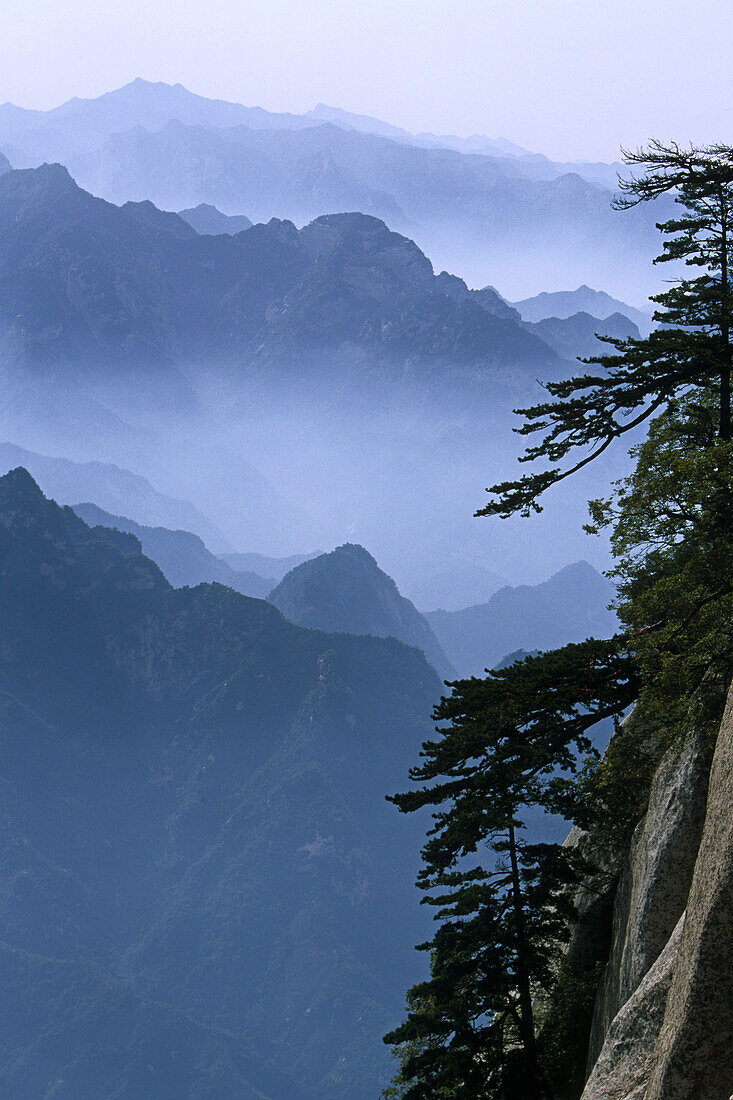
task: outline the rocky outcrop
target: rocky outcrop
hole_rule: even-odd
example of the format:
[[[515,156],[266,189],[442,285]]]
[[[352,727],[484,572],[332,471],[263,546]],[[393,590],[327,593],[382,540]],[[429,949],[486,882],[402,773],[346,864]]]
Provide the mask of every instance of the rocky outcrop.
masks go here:
[[[611,953],[596,1005],[589,1049],[589,1069],[595,1064],[613,1020],[635,991],[666,945],[685,908],[704,821],[708,766],[702,737],[698,732],[680,745],[673,745],[665,755],[653,780],[647,813],[634,834],[629,861],[622,874],[616,894]]]
[[[602,1050],[584,1090],[583,1100],[643,1100],[656,1040],[663,1021],[668,994],[673,977],[684,921],[683,914],[664,949],[647,973],[636,990],[619,1011],[609,1028]]]
[[[582,1100],[727,1100],[733,1092],[733,755],[733,691],[731,687],[710,773],[704,739],[699,733],[669,750],[654,777],[647,814],[634,835],[629,862],[616,894],[612,951],[597,1001],[589,1057],[591,1067]]]
[[[733,691],[732,687],[712,764],[706,819],[688,902],[688,913],[661,1032],[656,1047],[653,1068],[645,1100],[727,1100],[733,1093]]]

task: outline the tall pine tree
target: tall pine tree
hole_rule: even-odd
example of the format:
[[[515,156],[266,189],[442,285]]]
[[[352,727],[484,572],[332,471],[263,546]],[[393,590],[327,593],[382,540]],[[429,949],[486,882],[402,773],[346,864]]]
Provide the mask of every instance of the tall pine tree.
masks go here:
[[[522,822],[529,808],[575,815],[573,775],[580,755],[593,752],[586,731],[604,717],[621,715],[637,691],[634,663],[620,639],[587,642],[524,660],[481,679],[458,681],[436,709],[435,720],[442,723],[437,740],[423,745],[423,762],[410,776],[421,788],[391,798],[403,813],[433,806],[435,823],[424,850],[418,883],[441,923],[432,941],[421,946],[431,954],[431,978],[410,991],[408,1020],[385,1040],[403,1046],[402,1095],[410,1100],[447,1096],[540,1098],[550,1095],[538,1058],[533,1004],[537,991],[552,992],[558,959],[572,916],[569,888],[583,871],[577,850],[553,843],[529,843]]]
[[[622,590],[621,615],[628,632],[608,642],[589,641],[491,672],[485,680],[458,681],[436,710],[440,736],[423,747],[423,763],[410,774],[420,789],[392,797],[402,812],[433,806],[434,825],[425,846],[419,884],[437,910],[438,929],[430,942],[431,978],[409,991],[407,1020],[385,1039],[402,1051],[402,1067],[391,1093],[413,1100],[465,1097],[534,1100],[550,1095],[537,1048],[534,1009],[543,992],[551,994],[571,912],[569,889],[579,871],[574,851],[555,845],[528,844],[522,832],[528,806],[564,813],[570,820],[594,807],[624,817],[622,835],[633,825],[656,749],[635,768],[633,740],[621,737],[589,785],[573,782],[580,758],[591,750],[586,731],[603,716],[619,716],[638,695],[655,705],[665,696],[683,699],[730,656],[731,548],[731,327],[733,320],[729,259],[733,189],[733,150],[724,146],[685,149],[655,143],[625,159],[644,173],[621,183],[620,209],[672,192],[682,214],[659,225],[666,239],[658,262],[681,261],[700,271],[656,297],[658,328],[646,339],[608,340],[616,352],[586,361],[600,370],[547,385],[550,401],[524,410],[523,435],[544,434],[521,460],[549,467],[491,488],[492,500],[478,515],[531,514],[543,492],[598,457],[617,439],[657,414],[649,440],[638,448],[636,473],[619,487],[615,502],[594,502],[594,525],[612,525]],[[582,457],[567,467],[563,461],[579,449]]]
[[[699,276],[683,279],[653,299],[659,307],[654,316],[659,325],[648,338],[621,340],[602,337],[616,352],[583,361],[603,370],[545,384],[552,400],[516,412],[526,418],[518,433],[525,436],[545,433],[541,441],[527,449],[520,462],[553,464],[546,469],[489,487],[493,499],[477,512],[477,516],[524,514],[542,510],[537,499],[552,485],[568,477],[604,453],[613,442],[665,408],[676,397],[717,383],[719,396],[718,435],[725,442],[731,438],[731,382],[733,307],[730,279],[731,232],[733,228],[733,148],[721,145],[686,149],[653,141],[647,149],[625,154],[626,163],[645,168],[644,174],[619,181],[621,195],[614,205],[622,210],[671,192],[681,208],[681,217],[658,224],[666,239],[656,263],[679,261],[701,269]],[[556,465],[579,448],[587,452],[568,468]]]

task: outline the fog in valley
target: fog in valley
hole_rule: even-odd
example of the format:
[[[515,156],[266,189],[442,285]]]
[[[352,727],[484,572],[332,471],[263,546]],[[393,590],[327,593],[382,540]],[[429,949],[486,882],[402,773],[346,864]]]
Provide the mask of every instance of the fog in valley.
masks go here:
[[[434,927],[414,888],[432,805],[406,817],[394,806],[428,753],[440,698],[465,689],[480,708],[504,678],[519,677],[531,716],[515,716],[517,694],[505,691],[496,741],[509,746],[491,797],[507,803],[509,847],[526,816],[525,852],[560,844],[578,815],[562,783],[587,774],[575,756],[601,754],[630,704],[628,662],[602,647],[621,646],[609,538],[584,533],[589,501],[603,499],[631,472],[648,424],[624,434],[575,475],[552,486],[531,517],[479,517],[490,487],[538,469],[518,461],[547,431],[521,435],[522,411],[553,399],[546,386],[606,370],[595,359],[657,339],[652,299],[682,268],[652,263],[674,196],[617,210],[620,139],[611,124],[562,160],[496,132],[470,134],[468,101],[451,130],[401,102],[393,118],[373,117],[356,94],[341,105],[243,105],[212,78],[202,89],[134,74],[101,91],[80,76],[79,95],[53,106],[0,103],[0,888],[0,974],[0,1095],[68,1100],[375,1100],[397,1068],[382,1038],[403,1016],[406,990],[429,974],[429,957],[414,951]],[[567,732],[573,736],[510,797],[510,769]],[[467,776],[488,719],[482,714],[449,769]],[[560,708],[573,675],[581,692],[545,729],[534,698]],[[522,87],[539,113],[545,87],[527,70]],[[462,839],[462,859],[481,862],[487,843]],[[596,984],[608,931],[595,936],[591,968]],[[553,123],[551,149],[568,150],[570,138]],[[602,709],[586,702],[598,666]],[[557,778],[557,794],[540,805],[538,790]],[[509,908],[500,902],[485,925],[498,927]],[[495,811],[472,793],[482,823]],[[510,748],[513,735],[532,741],[527,753]],[[569,465],[591,455],[582,448],[559,460]]]
[[[663,284],[650,262],[656,248],[655,220],[669,210],[668,200],[619,215],[611,207],[619,164],[557,163],[506,142],[411,134],[382,121],[321,106],[302,115],[280,114],[204,98],[182,87],[138,80],[99,99],[77,100],[49,112],[0,111],[0,148],[30,189],[34,166],[57,160],[69,169],[39,169],[43,198],[27,199],[32,236],[52,257],[61,241],[45,230],[40,209],[60,209],[72,240],[81,207],[96,259],[79,244],[72,274],[84,315],[60,311],[43,326],[45,285],[23,282],[0,310],[6,369],[0,430],[7,441],[46,455],[109,463],[145,476],[160,492],[192,502],[221,534],[211,549],[289,555],[354,541],[365,545],[404,591],[440,604],[461,601],[459,575],[465,577],[467,603],[480,599],[480,572],[513,583],[538,581],[579,557],[605,568],[606,546],[581,534],[586,502],[626,468],[623,445],[548,497],[544,513],[527,522],[473,520],[487,486],[514,475],[523,440],[511,431],[521,422],[510,410],[542,400],[541,382],[578,371],[577,357],[606,351],[592,334],[600,330],[622,337],[649,330],[653,307],[647,296]],[[177,239],[186,252],[178,286],[164,271]],[[108,274],[110,246],[124,259],[126,283]],[[197,290],[186,290],[186,280],[210,299],[206,316],[195,320]],[[300,274],[290,274],[293,247],[301,248]],[[465,318],[445,314],[450,300],[464,305]],[[260,299],[258,319],[248,317],[251,295]],[[440,595],[439,577],[456,590]],[[206,284],[206,270],[222,272]]]
[[[447,400],[375,378],[368,394],[339,393],[338,383],[312,384],[296,375],[297,364],[286,364],[279,379],[247,383],[230,374],[216,379],[208,370],[169,380],[163,394],[154,380],[136,377],[129,385],[116,383],[112,394],[97,385],[68,392],[62,378],[53,379],[54,402],[42,401],[34,387],[4,403],[0,435],[28,450],[81,462],[102,461],[142,475],[162,494],[191,501],[221,534],[205,539],[215,553],[240,550],[282,557],[355,541],[367,547],[407,596],[416,596],[433,577],[443,574],[449,588],[464,573],[471,589],[466,602],[479,602],[467,578],[481,568],[513,584],[541,581],[573,559],[585,558],[601,569],[609,563],[604,540],[583,535],[580,527],[587,519],[586,499],[605,493],[610,473],[620,475],[626,467],[623,443],[602,470],[595,468],[549,495],[542,516],[501,522],[472,516],[486,501],[485,487],[515,474],[523,440],[511,431],[522,420],[506,410],[507,401],[542,396],[542,389],[502,387],[495,397],[472,390],[464,400]]]

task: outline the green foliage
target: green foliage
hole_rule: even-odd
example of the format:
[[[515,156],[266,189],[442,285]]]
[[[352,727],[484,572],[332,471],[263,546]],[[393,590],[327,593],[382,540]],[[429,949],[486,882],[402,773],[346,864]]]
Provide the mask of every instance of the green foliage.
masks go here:
[[[515,1089],[519,1097],[544,1095],[543,1072],[536,1057],[532,999],[539,990],[552,991],[572,915],[571,889],[588,869],[577,850],[557,844],[531,844],[523,835],[522,813],[530,806],[571,816],[576,809],[574,776],[580,755],[593,753],[587,730],[603,717],[620,715],[638,690],[634,663],[619,638],[573,645],[493,671],[488,678],[459,681],[436,709],[440,738],[423,745],[423,764],[410,772],[420,788],[391,798],[404,813],[432,806],[434,823],[425,846],[418,884],[426,893],[425,901],[437,909],[438,928],[432,940],[421,946],[431,954],[431,977],[410,991],[408,1020],[385,1039],[401,1048],[401,1096],[414,1100],[458,1087],[458,1095],[493,1096]]]
[[[666,746],[692,718],[697,728],[712,728],[719,717],[731,671],[733,604],[733,500],[730,392],[732,303],[727,257],[733,200],[733,150],[721,146],[687,150],[656,143],[626,159],[645,168],[645,175],[622,183],[621,209],[672,191],[684,214],[659,226],[667,238],[659,262],[681,259],[702,271],[657,297],[659,327],[648,339],[609,340],[617,354],[587,360],[603,370],[547,385],[552,400],[527,410],[520,435],[545,434],[521,459],[553,466],[491,488],[495,499],[478,514],[503,516],[540,510],[539,495],[604,452],[614,440],[653,416],[647,440],[633,450],[634,474],[615,485],[611,499],[591,502],[591,531],[609,530],[616,560],[617,610],[624,632],[608,642],[589,641],[491,672],[487,679],[458,682],[436,710],[436,720],[451,723],[422,748],[424,763],[410,773],[421,789],[393,798],[403,812],[432,805],[435,822],[425,846],[419,882],[441,923],[431,943],[431,979],[412,990],[408,1018],[386,1041],[402,1045],[401,1096],[413,1100],[438,1095],[439,1088],[477,1097],[578,1097],[583,1085],[583,1051],[596,981],[592,968],[581,974],[560,959],[574,913],[569,897],[582,868],[574,848],[528,844],[521,839],[523,809],[530,805],[561,813],[594,831],[596,840],[620,851],[643,811],[653,772]],[[634,700],[634,713],[618,727],[603,760],[593,759],[585,731],[603,716],[619,718]],[[568,470],[558,464],[578,449],[587,453]],[[535,1012],[543,1021],[539,1042],[535,1033]],[[483,862],[483,848],[496,858]]]
[[[603,369],[545,385],[552,400],[517,412],[526,418],[518,433],[527,436],[545,432],[541,442],[527,449],[520,462],[550,462],[551,467],[488,488],[494,498],[477,515],[526,515],[542,509],[537,500],[546,490],[597,458],[617,439],[633,429],[681,395],[705,388],[716,378],[719,384],[718,431],[721,439],[730,439],[731,326],[733,322],[733,300],[729,277],[729,247],[733,216],[733,149],[721,145],[686,150],[653,142],[648,149],[625,155],[628,163],[646,168],[644,176],[619,182],[623,195],[616,205],[623,210],[672,191],[684,214],[658,226],[667,237],[657,263],[676,259],[705,270],[697,277],[684,280],[653,299],[660,307],[654,318],[662,324],[645,339],[603,339],[615,348],[615,353],[583,361]],[[557,464],[577,449],[590,451],[567,470]]]
[[[731,622],[733,614],[733,546],[731,528],[733,445],[716,434],[717,396],[709,391],[672,401],[667,411],[652,422],[647,440],[632,451],[637,463],[631,476],[617,483],[611,500],[591,502],[592,532],[608,527],[617,564],[612,574],[619,587],[617,611],[630,636],[642,683],[635,716],[612,742],[604,760],[591,770],[586,790],[586,804],[595,806],[595,817],[615,844],[623,844],[645,804],[651,774],[672,737],[679,736],[690,719],[690,707],[694,699],[696,724],[712,728],[719,719],[732,651]]]
[[[721,683],[725,681],[731,653],[731,590],[733,493],[730,415],[731,332],[733,305],[729,275],[729,252],[733,197],[733,149],[718,145],[687,150],[654,142],[647,149],[626,155],[627,163],[644,168],[643,174],[621,182],[621,210],[672,191],[683,214],[658,226],[666,238],[658,262],[681,260],[699,271],[656,297],[660,327],[645,340],[613,341],[617,354],[593,359],[605,372],[547,385],[554,400],[526,411],[520,434],[546,433],[539,445],[529,448],[521,461],[560,461],[577,448],[592,450],[565,472],[558,466],[492,488],[496,498],[480,514],[508,515],[539,510],[539,494],[601,454],[614,440],[656,413],[645,442],[631,450],[636,463],[633,475],[616,484],[611,500],[590,502],[592,533],[608,528],[617,565],[611,575],[619,587],[617,611],[639,671],[640,689],[635,718],[615,737],[604,760],[589,768],[584,777],[584,814],[616,844],[623,844],[644,806],[651,775],[669,740],[681,732],[694,698],[697,722],[715,725],[721,709]]]

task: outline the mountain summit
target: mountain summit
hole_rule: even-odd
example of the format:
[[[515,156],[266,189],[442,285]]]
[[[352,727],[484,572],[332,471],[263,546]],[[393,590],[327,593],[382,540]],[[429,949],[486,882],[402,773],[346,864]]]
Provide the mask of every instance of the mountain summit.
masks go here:
[[[268,598],[290,620],[300,625],[332,632],[374,635],[378,637],[394,637],[419,648],[442,676],[450,679],[454,671],[428,623],[409,600],[401,596],[394,581],[380,569],[375,560],[362,546],[347,543],[328,553],[302,563],[285,576]]]
[[[413,241],[392,231],[379,219],[359,213],[324,215],[299,231],[293,223],[276,219],[234,235],[200,236],[182,217],[159,210],[148,202],[115,206],[79,188],[62,165],[45,165],[38,169],[6,172],[0,179],[0,344],[10,359],[38,367],[60,363],[112,370],[121,366],[170,367],[183,361],[267,364],[313,363],[314,368],[333,358],[341,367],[362,356],[412,377],[433,369],[445,372],[513,365],[528,368],[557,361],[556,353],[512,318],[491,312],[495,296],[471,292],[461,279],[434,274],[431,263]]]

